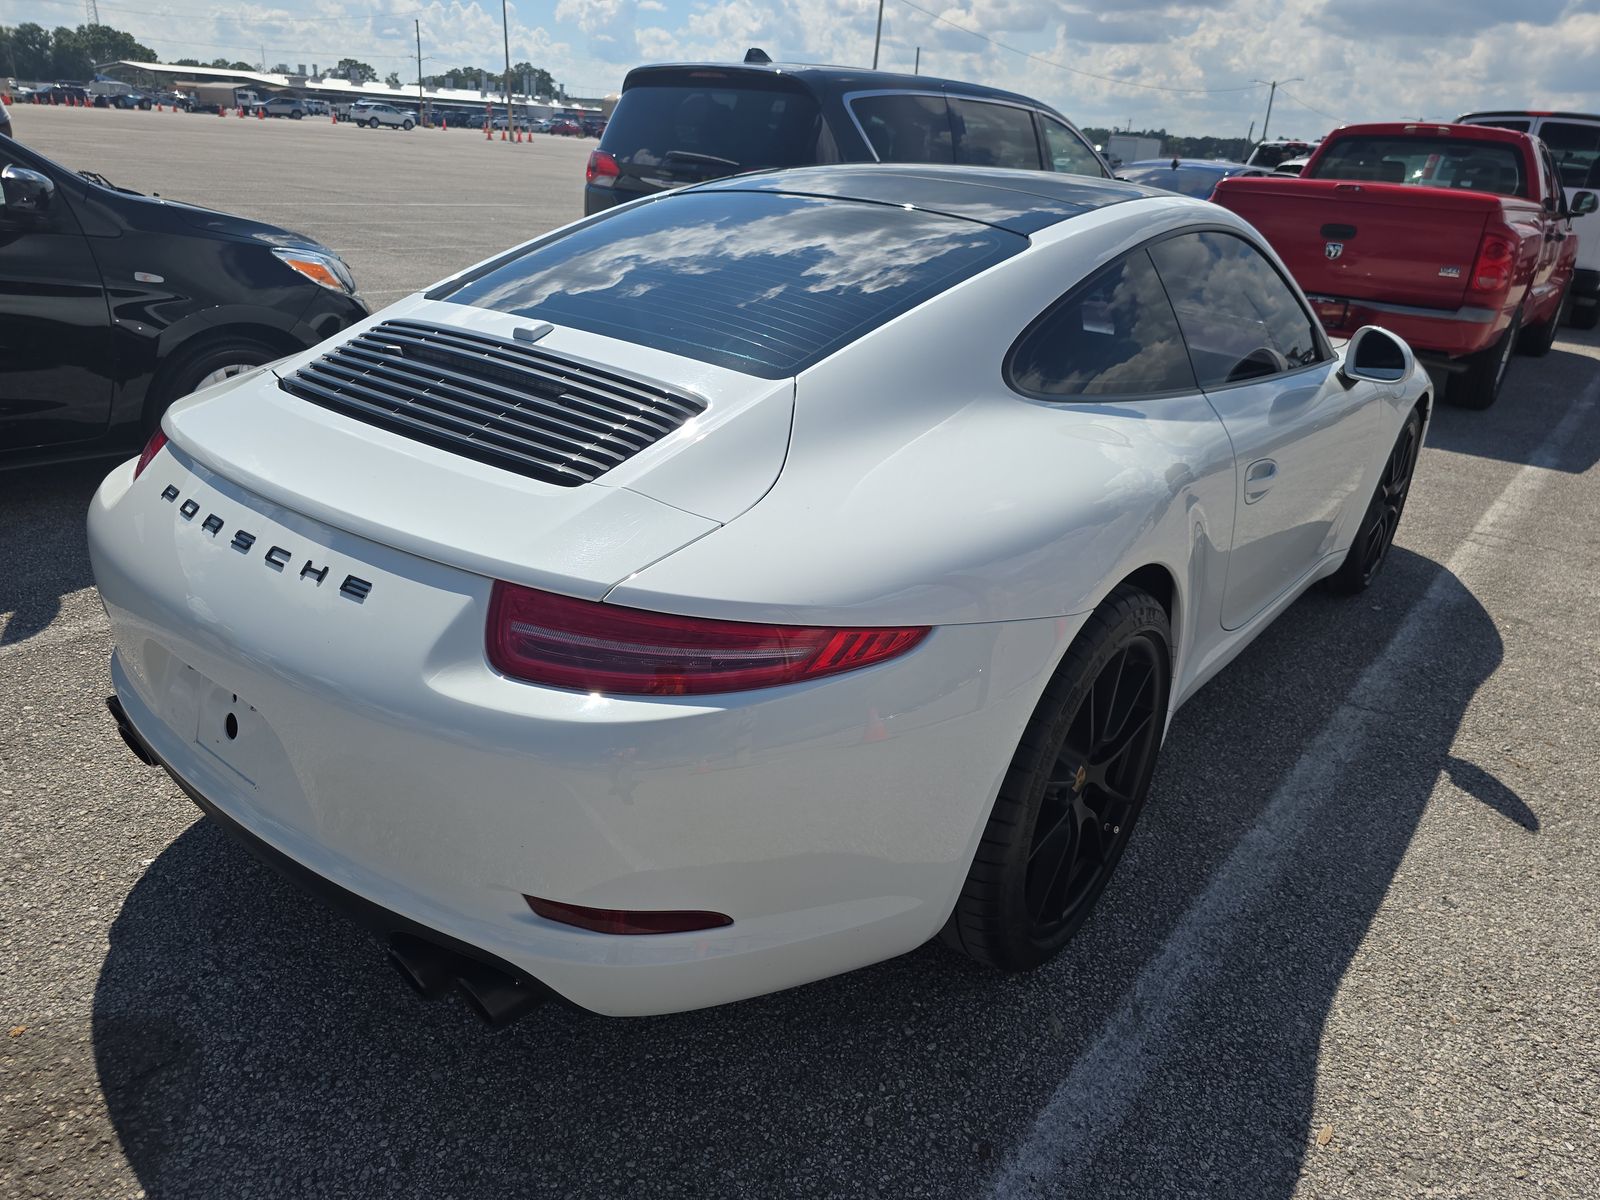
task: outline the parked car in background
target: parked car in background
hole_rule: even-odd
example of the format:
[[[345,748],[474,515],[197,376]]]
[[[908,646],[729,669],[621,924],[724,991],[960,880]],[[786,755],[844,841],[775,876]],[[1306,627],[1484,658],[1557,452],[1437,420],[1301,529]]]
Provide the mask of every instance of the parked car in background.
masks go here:
[[[585,117],[578,122],[583,136],[595,138],[602,138],[607,124],[606,119],[599,117]]]
[[[1225,178],[1269,174],[1266,168],[1224,161],[1173,158],[1142,161],[1124,165],[1118,172],[1118,177],[1127,181],[1178,193],[1200,199],[1209,199],[1218,182]]]
[[[1506,110],[1468,114],[1458,118],[1458,123],[1518,130],[1539,137],[1551,154],[1570,212],[1577,194],[1584,190],[1600,192],[1600,115],[1575,113]],[[1600,216],[1572,213],[1572,228],[1578,237],[1578,254],[1570,302],[1569,323],[1577,329],[1592,330],[1600,323]]]
[[[350,106],[350,120],[359,126],[375,129],[381,127],[398,128],[409,132],[418,123],[415,115],[389,104],[361,102]]]
[[[749,175],[678,191],[559,230],[392,305],[379,323],[174,406],[140,458],[115,467],[88,506],[88,549],[114,641],[112,716],[143,762],[162,765],[218,826],[307,888],[352,908],[388,942],[395,966],[426,997],[461,988],[481,1015],[503,1024],[552,994],[605,1015],[656,1015],[766,994],[909,952],[934,937],[991,969],[1025,971],[1058,955],[1103,897],[1144,805],[1170,714],[1315,583],[1358,594],[1382,571],[1424,436],[1431,384],[1400,339],[1370,328],[1336,350],[1257,232],[1216,206],[1107,179],[954,166],[845,164]],[[1127,891],[1116,902],[1146,915],[1151,897]],[[323,922],[300,928],[309,955]]]
[[[0,143],[0,465],[135,452],[173,399],[311,345],[367,315],[346,266],[333,252],[304,237],[263,223],[119,189],[98,175],[73,171],[14,141]]]
[[[174,91],[163,91],[156,94],[156,101],[165,106],[186,111],[190,109],[193,103],[193,98],[185,93]]]
[[[256,107],[267,116],[300,120],[308,113],[306,102],[296,97],[284,96],[275,96],[266,100]]]
[[[1567,305],[1578,247],[1571,220],[1596,210],[1596,193],[1582,190],[1566,200],[1553,159],[1543,143],[1525,132],[1458,124],[1391,123],[1344,126],[1327,137],[1299,176],[1224,180],[1212,199],[1248,219],[1273,245],[1311,298],[1327,330],[1342,336],[1368,323],[1381,323],[1403,336],[1416,350],[1455,374],[1446,396],[1452,403],[1485,408],[1497,398],[1513,349],[1536,356],[1548,353]]]
[[[582,128],[578,123],[568,118],[553,118],[544,131],[552,135],[567,136],[582,136]]]
[[[959,81],[848,68],[774,64],[762,51],[752,49],[740,64],[667,64],[638,67],[629,72],[598,149],[590,154],[586,175],[586,214],[657,191],[760,168],[790,167],[835,161],[940,163],[1021,168],[1107,178],[1113,173],[1085,137],[1058,112],[1028,97]]]
[[[1247,165],[1274,169],[1286,160],[1293,158],[1303,158],[1310,155],[1315,149],[1315,143],[1290,139],[1288,140],[1264,141],[1256,143],[1246,161]]]
[[[1308,158],[1294,158],[1285,160],[1270,172],[1276,175],[1299,176],[1305,168]]]
[[[89,92],[84,86],[76,84],[55,83],[35,91],[30,96],[32,102],[38,104],[63,104],[86,105],[92,102]]]
[[[93,106],[99,108],[112,108],[124,110],[150,110],[154,104],[153,99],[144,93],[130,90],[125,92],[111,93],[98,93],[94,95]]]

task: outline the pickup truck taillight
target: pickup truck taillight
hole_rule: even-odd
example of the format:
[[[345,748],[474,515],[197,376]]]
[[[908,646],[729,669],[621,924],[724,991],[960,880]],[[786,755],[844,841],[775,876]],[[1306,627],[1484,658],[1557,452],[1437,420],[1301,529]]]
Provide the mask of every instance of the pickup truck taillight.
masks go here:
[[[1500,233],[1490,232],[1483,235],[1469,282],[1469,289],[1482,292],[1504,292],[1511,286],[1515,264],[1516,244],[1512,239]]]

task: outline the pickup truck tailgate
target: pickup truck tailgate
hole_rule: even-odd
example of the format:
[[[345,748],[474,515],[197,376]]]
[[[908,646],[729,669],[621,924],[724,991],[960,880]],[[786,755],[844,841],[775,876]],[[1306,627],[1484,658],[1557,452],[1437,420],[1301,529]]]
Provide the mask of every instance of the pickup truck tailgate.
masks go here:
[[[1381,183],[1353,183],[1334,180],[1246,178],[1223,180],[1212,199],[1252,223],[1272,245],[1307,294],[1449,310],[1460,307],[1487,221],[1502,211],[1502,198],[1484,193]]]

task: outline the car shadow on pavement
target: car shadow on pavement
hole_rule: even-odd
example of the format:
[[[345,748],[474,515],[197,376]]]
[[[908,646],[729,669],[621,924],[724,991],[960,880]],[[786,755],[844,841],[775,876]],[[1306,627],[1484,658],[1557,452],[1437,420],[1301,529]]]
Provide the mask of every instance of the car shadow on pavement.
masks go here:
[[[60,613],[62,597],[93,585],[85,533],[85,516],[91,497],[109,469],[112,460],[0,472],[0,647],[24,641],[48,627]]]
[[[1175,931],[1397,629],[1449,649],[1427,654],[1413,712],[1393,715],[1345,774],[1337,802],[1319,807],[1264,896],[1229,917],[1226,939],[1162,1037],[1128,1067],[1141,1075],[1126,1110],[1105,1113],[1105,1135],[1042,1194],[1289,1198],[1315,1142],[1317,1072],[1324,1027],[1346,969],[1372,924],[1441,773],[1532,835],[1539,818],[1483,767],[1456,757],[1455,732],[1476,691],[1501,661],[1501,638],[1480,603],[1437,563],[1397,548],[1378,587],[1350,601],[1315,593],[1301,600],[1179,714],[1170,733],[1150,805],[1103,906],[1058,961],[1025,977],[992,974],[934,945],[851,975],[720,1009],[651,1019],[610,1020],[552,1005],[498,1034],[478,1024],[456,1000],[429,1006],[403,989],[374,942],[284,883],[207,822],[197,821],[149,866],[117,916],[92,1006],[96,1065],[110,1117],[140,1183],[153,1200],[228,1194],[375,1196],[949,1196],[982,1194]],[[1438,620],[1406,623],[1406,613],[1433,586]]]

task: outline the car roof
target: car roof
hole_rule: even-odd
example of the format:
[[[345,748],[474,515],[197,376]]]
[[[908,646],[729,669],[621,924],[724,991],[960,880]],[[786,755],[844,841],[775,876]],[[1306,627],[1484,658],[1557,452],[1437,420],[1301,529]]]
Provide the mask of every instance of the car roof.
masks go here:
[[[1457,118],[1455,123],[1468,123],[1474,120],[1487,117],[1576,119],[1600,122],[1600,114],[1539,110],[1487,110],[1465,114]]]
[[[916,164],[840,164],[776,170],[732,176],[685,189],[677,194],[708,191],[769,193],[834,198],[902,207],[974,221],[1026,236],[1076,216],[1123,201],[1166,195],[1159,190],[1120,181],[1038,171]]]
[[[1522,146],[1532,136],[1526,132],[1493,127],[1437,121],[1411,121],[1352,124],[1341,126],[1328,136],[1328,141],[1352,135],[1368,136],[1401,135],[1435,132],[1447,135],[1468,134],[1476,141],[1498,141]]]
[[[875,90],[941,92],[982,99],[999,100],[1022,105],[1061,116],[1055,109],[1029,96],[968,82],[927,75],[912,75],[845,66],[770,62],[686,62],[651,64],[636,67],[624,78],[623,91],[635,86],[649,86],[655,76],[691,72],[722,74],[731,79],[739,75],[792,77],[814,93],[836,95]]]

